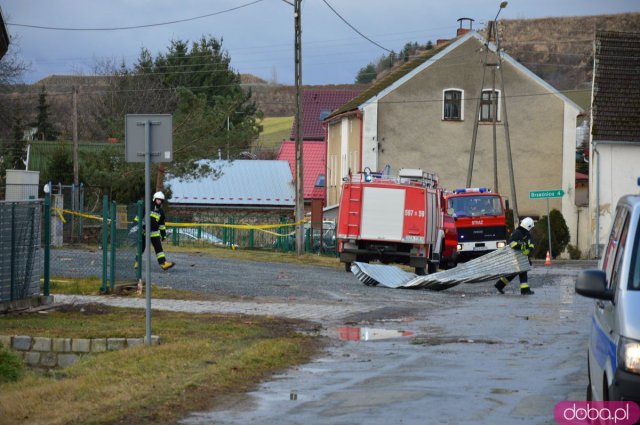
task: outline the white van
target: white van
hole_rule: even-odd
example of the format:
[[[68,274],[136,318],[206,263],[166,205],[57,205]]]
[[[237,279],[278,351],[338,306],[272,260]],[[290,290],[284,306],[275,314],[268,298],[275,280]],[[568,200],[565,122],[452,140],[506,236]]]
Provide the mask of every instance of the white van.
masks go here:
[[[640,196],[624,196],[618,203],[612,228],[598,269],[582,271],[576,280],[575,289],[578,294],[596,299],[591,324],[588,352],[588,364],[589,384],[587,390],[587,400],[626,400],[640,402],[640,200]]]

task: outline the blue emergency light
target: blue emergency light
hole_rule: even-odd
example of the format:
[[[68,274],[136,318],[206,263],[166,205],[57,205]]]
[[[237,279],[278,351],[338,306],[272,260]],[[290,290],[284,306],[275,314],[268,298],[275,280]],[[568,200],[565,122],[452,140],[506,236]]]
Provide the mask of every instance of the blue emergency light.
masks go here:
[[[471,192],[480,193],[485,193],[489,191],[489,189],[487,188],[460,188],[454,190],[454,193],[458,194],[463,193],[473,193]]]

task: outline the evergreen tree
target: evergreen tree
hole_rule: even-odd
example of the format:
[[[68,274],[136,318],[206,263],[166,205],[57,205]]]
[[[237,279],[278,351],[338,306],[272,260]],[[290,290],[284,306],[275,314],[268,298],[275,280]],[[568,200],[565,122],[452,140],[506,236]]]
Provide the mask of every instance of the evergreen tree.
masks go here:
[[[48,160],[46,170],[43,174],[42,181],[49,181],[53,183],[72,184],[73,182],[73,168],[72,153],[70,148],[61,143],[60,145],[56,147],[51,156]]]
[[[159,78],[163,87],[172,89],[178,95],[174,111],[174,162],[167,165],[173,175],[192,176],[206,171],[193,163],[200,159],[215,157],[218,147],[226,147],[228,143],[235,153],[249,149],[251,143],[259,134],[261,127],[257,122],[262,116],[251,96],[251,91],[242,89],[240,75],[231,68],[229,54],[222,47],[222,39],[203,37],[189,46],[188,42],[180,40],[172,41],[166,53],[160,54],[154,59],[146,49],[142,51],[133,73]]]
[[[56,140],[59,134],[51,121],[51,116],[49,110],[50,106],[47,102],[47,94],[45,86],[43,85],[38,98],[38,103],[37,110],[38,110],[36,123],[34,125],[37,129],[37,135],[39,140]]]
[[[371,82],[375,79],[377,75],[375,66],[373,63],[369,63],[368,65],[360,69],[356,77],[355,84],[367,84]]]
[[[566,222],[561,212],[553,208],[550,212],[550,217],[552,241],[551,247],[554,259],[563,252],[569,243],[570,235]],[[549,249],[548,236],[548,228],[549,218],[544,215],[536,224],[531,234],[535,247],[533,253],[534,258],[542,259],[546,257],[546,253]]]

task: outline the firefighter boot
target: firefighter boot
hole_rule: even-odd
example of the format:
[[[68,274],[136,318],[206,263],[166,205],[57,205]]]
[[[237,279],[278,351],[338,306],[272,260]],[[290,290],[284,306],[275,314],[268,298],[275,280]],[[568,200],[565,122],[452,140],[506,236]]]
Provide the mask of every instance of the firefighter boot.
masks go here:
[[[174,263],[169,261],[165,261],[160,265],[163,270],[167,270],[171,268],[176,264]]]
[[[504,287],[505,289],[507,282],[509,281],[505,282],[506,278],[502,278],[496,282],[494,286],[498,291],[500,294],[504,294]]]
[[[521,291],[521,295],[533,295],[534,293],[535,292],[531,290],[528,284],[521,284],[520,289]]]

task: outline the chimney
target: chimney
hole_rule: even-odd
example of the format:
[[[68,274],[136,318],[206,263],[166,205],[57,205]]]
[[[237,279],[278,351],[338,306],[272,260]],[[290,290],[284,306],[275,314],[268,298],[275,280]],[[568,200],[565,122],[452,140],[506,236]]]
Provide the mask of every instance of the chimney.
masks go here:
[[[474,19],[470,18],[463,17],[458,19],[459,25],[456,36],[460,36],[465,34],[473,30],[472,26],[473,26]],[[463,22],[466,22],[464,21],[468,21],[468,28],[463,28]]]
[[[449,39],[437,39],[436,43],[436,47],[440,46],[449,42],[451,40]]]

